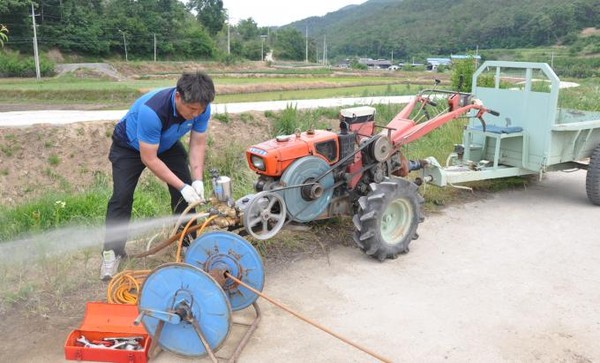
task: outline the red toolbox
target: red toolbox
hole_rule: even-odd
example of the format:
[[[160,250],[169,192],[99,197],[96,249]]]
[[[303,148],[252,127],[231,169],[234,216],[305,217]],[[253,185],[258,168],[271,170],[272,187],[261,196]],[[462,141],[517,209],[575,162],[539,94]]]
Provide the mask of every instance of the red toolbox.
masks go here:
[[[142,324],[136,327],[133,323],[138,315],[137,305],[112,304],[100,302],[87,302],[83,321],[80,328],[72,331],[67,338],[64,347],[66,360],[93,361],[123,363],[146,363],[151,339]],[[77,341],[83,335],[89,342],[101,341],[105,338],[134,337],[143,337],[139,342],[142,349],[136,350],[115,349],[87,347]]]

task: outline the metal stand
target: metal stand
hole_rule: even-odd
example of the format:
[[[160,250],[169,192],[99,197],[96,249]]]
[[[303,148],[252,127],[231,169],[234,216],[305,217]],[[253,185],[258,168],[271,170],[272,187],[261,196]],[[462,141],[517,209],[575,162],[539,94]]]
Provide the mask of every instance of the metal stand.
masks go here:
[[[217,357],[214,350],[210,346],[202,331],[201,327],[197,320],[193,317],[189,318],[188,322],[192,324],[196,333],[200,339],[208,355],[214,363],[217,363],[219,359],[225,360],[229,363],[235,363],[248,342],[253,333],[255,332],[262,317],[261,311],[257,303],[255,302],[251,304],[255,312],[255,317],[250,323],[242,322],[233,322],[233,324],[246,327],[247,328],[242,338],[235,349],[231,357],[227,358]],[[151,336],[152,340],[149,350],[148,358],[151,359],[155,358],[162,350],[158,343],[164,327],[165,321],[160,320],[157,326],[154,336]]]
[[[258,325],[262,317],[260,309],[257,303],[255,301],[252,305],[255,311],[255,317],[251,323],[233,322],[233,324],[248,327],[244,335],[235,350],[233,355],[226,361],[230,363],[236,362],[243,349],[248,342],[251,336],[255,331],[258,327]]]
[[[205,233],[188,248],[185,258],[185,263],[169,263],[158,267],[150,273],[144,281],[138,301],[139,315],[135,322],[143,324],[152,339],[149,355],[149,359],[155,357],[161,349],[187,357],[209,357],[215,363],[220,359],[229,362],[236,362],[243,349],[256,329],[261,319],[261,312],[256,302],[258,295],[249,289],[260,291],[264,285],[264,271],[260,257],[251,244],[239,236],[228,232],[217,231]],[[230,358],[217,357],[215,353],[220,349],[229,335],[233,323],[247,328],[235,350]],[[244,309],[252,305],[255,309],[255,318],[250,322],[233,322],[232,312]],[[237,281],[245,282],[240,285]]]

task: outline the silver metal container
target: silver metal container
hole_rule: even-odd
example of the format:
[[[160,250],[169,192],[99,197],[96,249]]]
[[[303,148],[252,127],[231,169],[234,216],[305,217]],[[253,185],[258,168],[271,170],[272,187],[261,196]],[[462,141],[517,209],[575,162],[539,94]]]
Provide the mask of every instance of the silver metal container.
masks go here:
[[[214,194],[219,201],[223,202],[227,202],[232,198],[232,194],[231,179],[226,176],[219,176],[213,183]]]

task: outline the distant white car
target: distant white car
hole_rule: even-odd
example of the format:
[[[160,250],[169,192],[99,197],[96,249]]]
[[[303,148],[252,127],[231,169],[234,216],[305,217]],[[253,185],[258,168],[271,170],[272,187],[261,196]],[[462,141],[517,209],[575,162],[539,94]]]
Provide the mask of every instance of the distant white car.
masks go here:
[[[394,71],[398,70],[401,68],[397,65],[392,65],[386,69],[389,69],[387,70]]]

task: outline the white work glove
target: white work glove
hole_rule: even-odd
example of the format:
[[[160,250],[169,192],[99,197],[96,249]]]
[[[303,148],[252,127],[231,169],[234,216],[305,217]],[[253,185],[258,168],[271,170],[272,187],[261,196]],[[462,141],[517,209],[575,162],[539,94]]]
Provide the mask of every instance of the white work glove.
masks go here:
[[[204,194],[204,185],[202,180],[195,180],[192,184],[192,186],[195,191],[203,202],[205,201]]]
[[[200,197],[193,187],[187,184],[185,184],[183,188],[180,191],[180,192],[187,203],[190,204],[200,202],[204,199]]]

